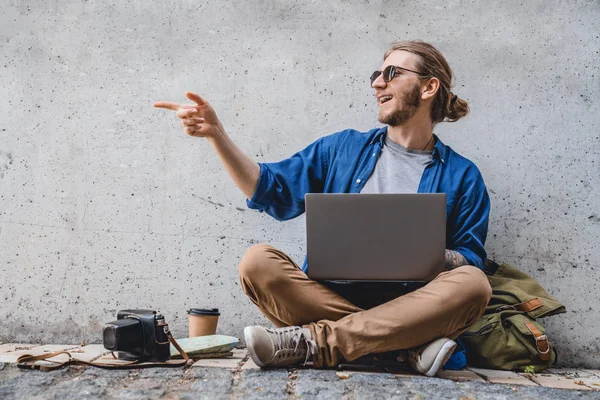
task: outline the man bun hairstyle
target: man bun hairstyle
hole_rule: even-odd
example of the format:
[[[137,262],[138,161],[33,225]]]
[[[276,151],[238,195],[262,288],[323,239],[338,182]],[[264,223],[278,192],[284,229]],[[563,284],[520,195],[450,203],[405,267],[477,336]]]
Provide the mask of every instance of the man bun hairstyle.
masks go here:
[[[409,52],[418,56],[416,70],[425,75],[425,78],[435,77],[440,81],[440,86],[432,104],[431,115],[431,119],[434,124],[445,121],[450,122],[454,122],[467,115],[469,111],[469,107],[468,103],[451,92],[453,77],[452,70],[444,57],[439,50],[430,44],[419,40],[414,40],[410,41],[398,41],[394,42],[389,50],[387,50],[384,56],[384,61],[394,51],[400,50]]]

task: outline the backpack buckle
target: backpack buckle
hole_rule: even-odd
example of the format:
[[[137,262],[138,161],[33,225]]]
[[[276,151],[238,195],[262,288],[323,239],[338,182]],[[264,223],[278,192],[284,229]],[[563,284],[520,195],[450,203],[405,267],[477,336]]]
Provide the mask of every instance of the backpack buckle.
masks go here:
[[[499,312],[505,310],[515,310],[516,312],[516,308],[514,306],[510,305],[505,305],[501,306],[496,309],[495,308],[495,312]]]
[[[538,351],[541,355],[545,355],[549,353],[550,349],[550,346],[546,335],[542,335],[535,338],[536,342],[536,347]],[[541,350],[540,347],[540,342],[544,343],[543,344],[543,347],[545,347],[545,350]]]

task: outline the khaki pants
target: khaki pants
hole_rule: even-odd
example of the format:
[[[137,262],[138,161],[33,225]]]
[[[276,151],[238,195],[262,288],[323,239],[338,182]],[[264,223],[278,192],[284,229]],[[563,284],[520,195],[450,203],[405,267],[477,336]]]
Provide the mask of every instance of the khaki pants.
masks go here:
[[[491,288],[485,274],[476,267],[464,266],[440,274],[432,281],[416,290],[404,293],[377,290],[365,299],[364,292],[352,294],[364,303],[377,298],[362,308],[349,300],[338,293],[325,285],[312,280],[284,253],[268,245],[262,244],[249,248],[239,266],[240,279],[243,290],[266,317],[278,327],[287,326],[304,326],[310,330],[319,350],[314,359],[315,367],[328,367],[335,366],[344,361],[352,361],[364,355],[412,348],[442,337],[456,338],[482,315],[491,295]]]

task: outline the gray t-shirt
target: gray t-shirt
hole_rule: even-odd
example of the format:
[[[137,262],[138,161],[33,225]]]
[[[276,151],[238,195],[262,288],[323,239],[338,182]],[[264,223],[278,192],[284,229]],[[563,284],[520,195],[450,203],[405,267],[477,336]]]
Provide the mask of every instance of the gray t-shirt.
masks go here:
[[[383,148],[374,170],[362,189],[360,193],[417,193],[421,178],[426,165],[432,160],[432,151],[424,151],[408,149],[394,142],[386,136]]]

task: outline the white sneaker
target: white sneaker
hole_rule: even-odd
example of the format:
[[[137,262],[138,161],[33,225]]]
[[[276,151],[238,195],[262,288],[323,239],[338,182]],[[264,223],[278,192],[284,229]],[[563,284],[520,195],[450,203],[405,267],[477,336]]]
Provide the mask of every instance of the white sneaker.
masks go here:
[[[453,353],[457,345],[454,341],[448,338],[440,338],[428,344],[412,349],[408,350],[408,359],[409,363],[414,370],[427,376],[434,377],[440,368],[446,363]]]
[[[245,342],[252,360],[260,367],[285,367],[299,364],[306,363],[312,355],[316,354],[317,348],[315,341],[312,339],[310,331],[306,328],[294,326],[279,328],[266,328],[258,326],[249,326],[244,329]]]

